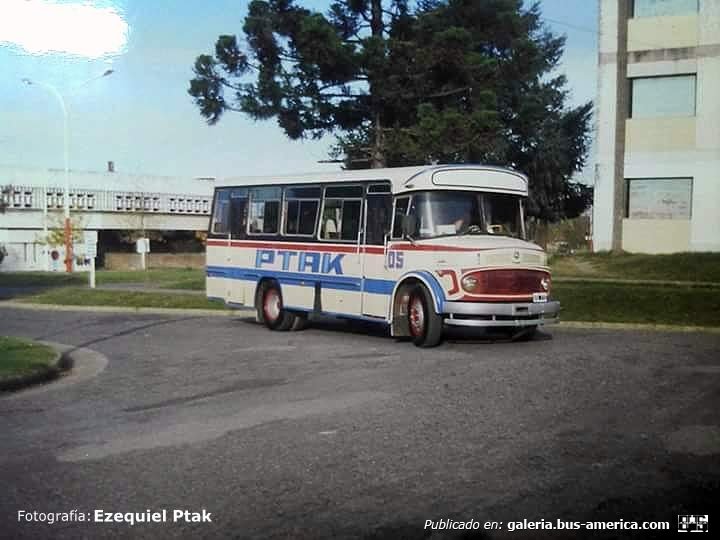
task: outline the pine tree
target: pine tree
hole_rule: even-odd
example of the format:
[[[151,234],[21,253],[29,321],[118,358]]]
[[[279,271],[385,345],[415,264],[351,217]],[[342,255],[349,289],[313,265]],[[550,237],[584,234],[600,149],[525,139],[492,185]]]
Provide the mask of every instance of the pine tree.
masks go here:
[[[325,15],[302,7],[292,0],[256,0],[250,3],[243,28],[247,45],[241,48],[235,35],[220,35],[213,55],[198,56],[189,90],[206,121],[214,125],[225,111],[240,111],[257,120],[274,118],[290,139],[319,138],[333,133],[338,140],[330,155],[342,160],[347,168],[357,168],[421,164],[475,162],[511,166],[526,173],[531,179],[530,215],[547,222],[580,214],[591,201],[591,188],[571,182],[571,176],[585,165],[592,103],[568,109],[565,77],[556,73],[565,41],[544,27],[537,3],[525,10],[522,0],[422,0],[412,12],[406,0],[336,0]]]

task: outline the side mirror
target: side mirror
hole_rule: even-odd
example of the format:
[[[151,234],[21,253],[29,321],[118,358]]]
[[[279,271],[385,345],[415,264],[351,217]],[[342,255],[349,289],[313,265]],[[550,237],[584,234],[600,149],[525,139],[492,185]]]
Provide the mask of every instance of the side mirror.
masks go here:
[[[404,237],[412,239],[416,235],[417,229],[417,220],[416,216],[412,215],[404,215],[402,218],[402,232]]]

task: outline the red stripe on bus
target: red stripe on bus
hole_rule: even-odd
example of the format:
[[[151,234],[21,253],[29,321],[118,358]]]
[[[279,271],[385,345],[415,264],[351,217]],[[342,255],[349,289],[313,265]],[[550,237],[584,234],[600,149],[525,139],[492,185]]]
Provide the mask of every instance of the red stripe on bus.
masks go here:
[[[357,253],[358,249],[356,245],[347,245],[312,243],[298,243],[231,240],[231,246],[235,247],[275,249],[293,249],[311,251],[342,253]],[[408,243],[406,244],[392,244],[388,246],[388,250],[446,252],[470,252],[487,251],[499,249],[511,249],[509,248],[472,248],[442,245],[415,245]],[[383,247],[365,245],[360,247],[363,253],[374,254],[383,254],[385,251]],[[208,240],[207,245],[212,246],[227,247],[227,240]]]
[[[445,245],[393,244],[388,247],[388,249],[408,251],[430,251],[467,252],[490,251],[504,249],[517,249],[512,247],[497,247],[481,248],[475,247],[471,248],[467,247],[449,246]],[[523,247],[519,249],[540,252],[543,250]]]
[[[357,253],[358,249],[357,245],[329,245],[317,243],[298,243],[278,242],[256,241],[245,241],[231,240],[230,247],[263,249],[294,250],[341,253]],[[361,246],[360,251],[364,253],[382,255],[385,248],[377,246]],[[224,240],[207,240],[207,246],[228,247],[228,241]]]
[[[468,248],[452,246],[436,245],[423,245],[401,244],[393,244],[395,245],[390,245],[388,249],[394,250],[413,251],[433,251],[468,252],[473,252],[486,250],[488,249],[474,248]]]

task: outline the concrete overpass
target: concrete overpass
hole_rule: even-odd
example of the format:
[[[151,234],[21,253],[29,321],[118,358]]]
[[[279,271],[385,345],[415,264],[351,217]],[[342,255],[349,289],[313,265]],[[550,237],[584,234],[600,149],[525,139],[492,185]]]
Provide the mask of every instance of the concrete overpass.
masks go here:
[[[134,175],[111,172],[71,171],[69,177],[69,193],[71,217],[75,227],[84,231],[87,238],[97,237],[95,232],[105,230],[207,231],[212,200],[213,178],[192,178]],[[0,184],[3,188],[4,213],[0,215],[0,245],[4,245],[7,255],[0,266],[0,271],[54,269],[56,265],[51,258],[52,250],[58,251],[61,261],[64,257],[62,246],[49,246],[43,241],[45,228],[52,230],[62,226],[65,175],[63,170],[46,170],[0,167]]]

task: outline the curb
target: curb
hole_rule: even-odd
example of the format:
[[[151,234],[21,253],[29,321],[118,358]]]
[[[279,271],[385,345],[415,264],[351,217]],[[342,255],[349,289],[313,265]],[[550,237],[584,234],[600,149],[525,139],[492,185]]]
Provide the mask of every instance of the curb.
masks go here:
[[[705,333],[720,334],[720,327],[693,326],[683,325],[675,325],[644,323],[625,323],[603,322],[581,321],[560,321],[559,328],[578,329],[596,329],[619,330],[639,330],[665,332],[694,333]]]
[[[0,392],[8,392],[15,391],[38,384],[52,381],[60,377],[61,374],[72,369],[74,362],[72,356],[61,350],[52,343],[32,340],[36,343],[48,346],[55,349],[55,357],[51,364],[44,370],[31,374],[0,380]]]
[[[241,309],[235,310],[220,309],[216,310],[210,309],[176,308],[130,307],[114,306],[82,306],[47,304],[39,304],[10,301],[0,301],[0,308],[4,307],[30,310],[84,312],[115,313],[156,314],[179,315],[185,315],[190,314],[208,316],[226,316],[224,317],[236,316]]]
[[[61,362],[66,362],[73,369],[62,372],[61,376],[52,380],[52,384],[37,384],[30,387],[24,387],[21,391],[0,393],[0,400],[26,399],[40,393],[52,391],[60,391],[75,384],[92,380],[105,370],[109,364],[109,359],[103,354],[91,349],[52,342],[38,340],[39,343],[52,347],[58,351],[62,357]]]
[[[607,284],[626,285],[645,286],[689,288],[712,288],[710,289],[720,288],[720,283],[716,282],[700,281],[655,280],[646,280],[615,278],[599,278],[575,276],[557,276],[552,279],[553,283],[575,283],[594,284],[592,283]]]

